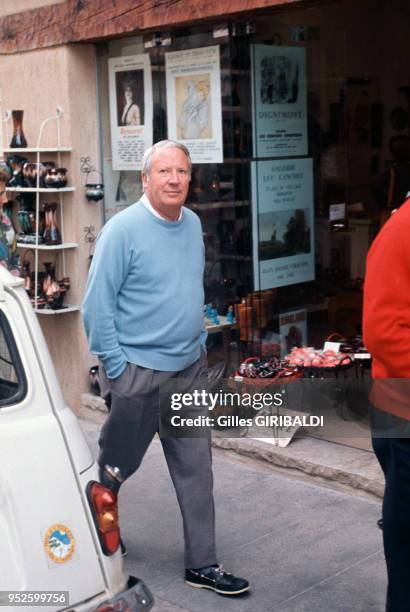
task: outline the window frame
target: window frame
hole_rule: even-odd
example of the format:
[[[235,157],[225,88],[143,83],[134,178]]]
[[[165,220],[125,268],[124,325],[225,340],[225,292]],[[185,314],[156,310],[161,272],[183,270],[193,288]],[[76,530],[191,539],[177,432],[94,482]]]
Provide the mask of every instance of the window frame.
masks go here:
[[[14,369],[16,374],[18,386],[17,391],[10,397],[2,399],[0,397],[0,409],[4,407],[12,406],[23,401],[27,394],[28,386],[25,372],[9,321],[6,315],[2,309],[0,309],[0,329],[3,333],[4,337]]]

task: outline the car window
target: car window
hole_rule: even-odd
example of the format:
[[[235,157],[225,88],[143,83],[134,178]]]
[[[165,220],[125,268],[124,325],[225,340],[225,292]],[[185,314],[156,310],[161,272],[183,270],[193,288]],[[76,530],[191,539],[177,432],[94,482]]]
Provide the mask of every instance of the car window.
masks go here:
[[[12,333],[6,317],[2,311],[0,311],[0,408],[9,405],[14,404],[22,400],[26,394],[27,384],[22,365]]]

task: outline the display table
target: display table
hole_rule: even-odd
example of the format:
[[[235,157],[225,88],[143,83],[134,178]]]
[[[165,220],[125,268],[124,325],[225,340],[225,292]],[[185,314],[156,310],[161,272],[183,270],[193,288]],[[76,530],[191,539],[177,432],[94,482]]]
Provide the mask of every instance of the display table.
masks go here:
[[[223,351],[225,366],[228,367],[229,363],[229,347],[230,335],[231,329],[236,327],[236,323],[232,323],[228,321],[226,316],[219,316],[219,324],[215,324],[211,322],[207,319],[205,319],[205,326],[208,334],[222,333]]]

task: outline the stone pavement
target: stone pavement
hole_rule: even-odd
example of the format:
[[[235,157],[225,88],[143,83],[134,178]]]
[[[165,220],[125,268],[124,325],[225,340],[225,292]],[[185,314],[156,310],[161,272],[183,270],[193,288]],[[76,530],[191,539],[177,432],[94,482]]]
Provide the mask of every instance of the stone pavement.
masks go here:
[[[336,443],[310,437],[302,434],[297,437],[285,448],[280,448],[271,444],[265,439],[213,437],[213,446],[267,462],[279,467],[298,471],[319,479],[336,483],[346,490],[350,488],[373,495],[377,498],[382,498],[384,489],[384,478],[380,467],[372,452],[351,447]]]
[[[153,592],[156,602],[154,612],[301,612],[383,612],[386,582],[381,533],[375,524],[381,513],[380,500],[355,488],[350,483],[348,491],[334,490],[325,472],[312,479],[305,474],[310,469],[317,472],[324,458],[329,465],[333,455],[332,473],[355,474],[360,478],[371,480],[372,463],[359,465],[353,456],[349,464],[343,465],[348,457],[337,445],[307,438],[296,440],[286,449],[279,449],[263,442],[222,438],[215,443],[223,447],[238,442],[241,446],[240,455],[229,450],[214,449],[214,463],[218,553],[221,561],[230,570],[249,579],[252,586],[252,593],[234,599],[220,596],[208,591],[189,588],[181,579],[183,564],[182,525],[176,499],[163,456],[160,441],[155,438],[139,470],[122,488],[120,498],[122,533],[129,552],[124,564],[127,571],[144,579]],[[90,419],[80,422],[95,453],[99,426]],[[279,471],[270,461],[279,462],[294,468]],[[93,420],[102,420],[105,415],[93,413]],[[304,481],[294,475],[310,479]]]
[[[368,494],[377,498],[382,498],[384,489],[384,480],[382,472],[374,454],[370,451],[323,439],[310,437],[302,430],[285,449],[269,444],[267,439],[260,439],[260,428],[249,431],[246,437],[230,437],[229,431],[213,431],[213,446],[272,464],[280,468],[287,468],[329,482],[336,483],[342,489],[351,489]],[[87,419],[93,419],[101,423],[105,418],[105,403],[100,397],[84,394],[82,398],[82,416]],[[346,442],[361,443],[366,448],[370,449],[369,434],[368,430],[361,428],[358,433],[354,431],[355,440],[347,438]],[[347,428],[356,426],[345,422],[343,426]],[[264,431],[263,435],[268,436],[269,432]],[[343,441],[339,436],[338,440]]]

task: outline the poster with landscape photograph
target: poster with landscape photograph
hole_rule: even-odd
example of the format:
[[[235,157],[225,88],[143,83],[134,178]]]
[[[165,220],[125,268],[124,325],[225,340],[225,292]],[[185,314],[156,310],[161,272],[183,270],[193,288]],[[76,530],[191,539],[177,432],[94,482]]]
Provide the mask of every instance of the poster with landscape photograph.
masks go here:
[[[313,182],[312,175],[312,160],[307,158],[251,162],[252,178],[253,253],[254,269],[254,290],[262,290],[314,280]]]

